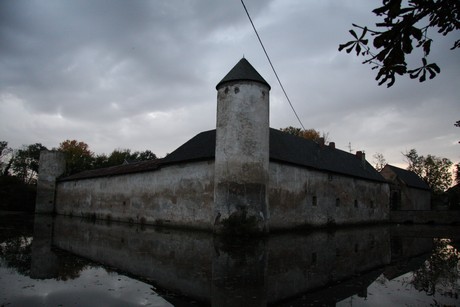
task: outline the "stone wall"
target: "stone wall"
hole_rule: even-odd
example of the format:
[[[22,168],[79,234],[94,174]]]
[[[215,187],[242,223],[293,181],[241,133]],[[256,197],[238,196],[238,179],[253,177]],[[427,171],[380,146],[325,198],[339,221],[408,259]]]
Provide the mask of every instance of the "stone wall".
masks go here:
[[[270,224],[271,229],[293,228],[307,226],[318,226],[330,224],[351,224],[387,221],[389,212],[389,184],[364,180],[328,173],[272,162],[270,166],[270,190],[269,203],[271,219]]]
[[[213,224],[214,188],[214,163],[209,161],[162,167],[156,171],[117,176],[58,182],[56,197],[56,213],[60,214],[138,223],[176,226],[212,230]],[[368,223],[387,221],[389,212],[388,184],[363,180],[272,162],[270,166],[269,205],[269,227],[273,229],[288,229],[315,226]]]
[[[400,210],[431,210],[431,193],[429,190],[425,190],[406,187],[401,188],[401,205]]]
[[[391,211],[390,216],[390,221],[394,223],[403,223],[426,224],[460,224],[460,211],[449,211],[419,210],[399,210],[397,211]]]
[[[214,162],[206,161],[162,167],[156,171],[117,176],[58,182],[56,197],[56,213],[60,214],[129,222],[176,226],[181,227],[189,227],[212,230],[211,216],[212,217],[214,185]]]

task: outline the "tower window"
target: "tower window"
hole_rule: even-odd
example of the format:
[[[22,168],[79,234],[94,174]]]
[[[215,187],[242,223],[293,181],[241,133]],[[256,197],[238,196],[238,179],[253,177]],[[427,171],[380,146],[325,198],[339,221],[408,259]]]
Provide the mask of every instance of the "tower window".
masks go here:
[[[318,197],[314,196],[312,198],[312,206],[317,206],[317,198]]]

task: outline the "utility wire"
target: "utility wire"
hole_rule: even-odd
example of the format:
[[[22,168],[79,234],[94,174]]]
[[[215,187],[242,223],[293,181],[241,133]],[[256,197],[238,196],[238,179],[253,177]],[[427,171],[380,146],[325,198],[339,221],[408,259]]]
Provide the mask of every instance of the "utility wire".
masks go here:
[[[282,84],[267,52],[257,31],[248,11],[243,1],[244,0],[240,0],[246,13],[253,28],[262,48],[267,58],[272,69],[281,88],[290,106],[301,126],[304,130],[306,130],[300,119],[291,102]]]

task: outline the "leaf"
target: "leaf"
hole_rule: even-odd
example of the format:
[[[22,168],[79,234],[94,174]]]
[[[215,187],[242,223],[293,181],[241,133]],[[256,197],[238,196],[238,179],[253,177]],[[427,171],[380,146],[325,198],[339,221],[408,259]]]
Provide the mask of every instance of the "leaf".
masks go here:
[[[430,49],[432,40],[430,39],[426,40],[423,44],[423,49],[426,57],[430,52]]]
[[[407,71],[407,70],[406,66],[402,65],[397,65],[392,68],[397,74],[402,75],[406,73]]]
[[[409,54],[411,53],[413,49],[412,45],[412,41],[408,35],[404,35],[402,41],[402,49],[404,53]]]
[[[356,52],[358,56],[361,51],[361,47],[358,43],[356,46]]]
[[[366,34],[368,29],[366,28],[368,27],[364,27],[363,32],[360,37],[359,40],[360,41],[362,41]]]
[[[460,39],[456,41],[455,42],[452,48],[449,49],[452,50],[453,50],[457,48],[460,48]]]
[[[422,75],[419,80],[420,82],[424,82],[426,79],[426,71],[424,68],[423,71]]]
[[[355,31],[353,30],[349,30],[349,31],[353,37],[355,37],[358,41],[358,37]]]
[[[413,27],[412,26],[410,32],[413,37],[418,40],[421,40],[422,38],[422,32],[419,28]]]
[[[418,78],[418,77],[420,74],[423,68],[424,67],[420,67],[418,68],[413,70],[409,70],[408,72],[410,76],[411,80],[412,79]]]
[[[441,71],[437,64],[433,63],[428,66],[432,68],[438,73],[440,73],[440,71]]]
[[[432,69],[429,67],[427,67],[427,69],[429,73],[430,74],[429,79],[433,79],[436,75],[436,72]]]
[[[355,41],[350,41],[344,44],[340,44],[339,46],[339,49],[337,50],[341,51],[345,48],[353,44],[354,42]]]

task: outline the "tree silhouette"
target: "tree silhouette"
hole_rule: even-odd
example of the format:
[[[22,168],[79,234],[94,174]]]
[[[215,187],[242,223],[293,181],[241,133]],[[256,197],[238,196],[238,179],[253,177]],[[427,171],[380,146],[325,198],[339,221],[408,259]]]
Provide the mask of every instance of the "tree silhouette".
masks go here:
[[[353,24],[354,28],[361,30],[359,35],[353,29],[349,31],[354,38],[346,43],[339,45],[339,51],[344,50],[348,53],[355,51],[357,56],[365,56],[366,58],[363,64],[371,64],[373,69],[378,69],[376,79],[380,85],[387,83],[387,87],[391,87],[395,82],[396,76],[409,74],[410,78],[424,82],[427,78],[432,79],[441,71],[436,63],[429,63],[428,59],[433,41],[429,36],[429,31],[432,27],[445,36],[450,33],[460,29],[460,0],[410,0],[404,2],[400,0],[383,0],[383,5],[373,10],[374,15],[384,18],[382,22],[376,23],[375,29]],[[406,62],[406,56],[414,52],[414,47],[422,50],[421,66],[410,68]],[[460,40],[456,40],[451,50],[460,48]],[[369,45],[368,33],[373,37],[373,45]]]

